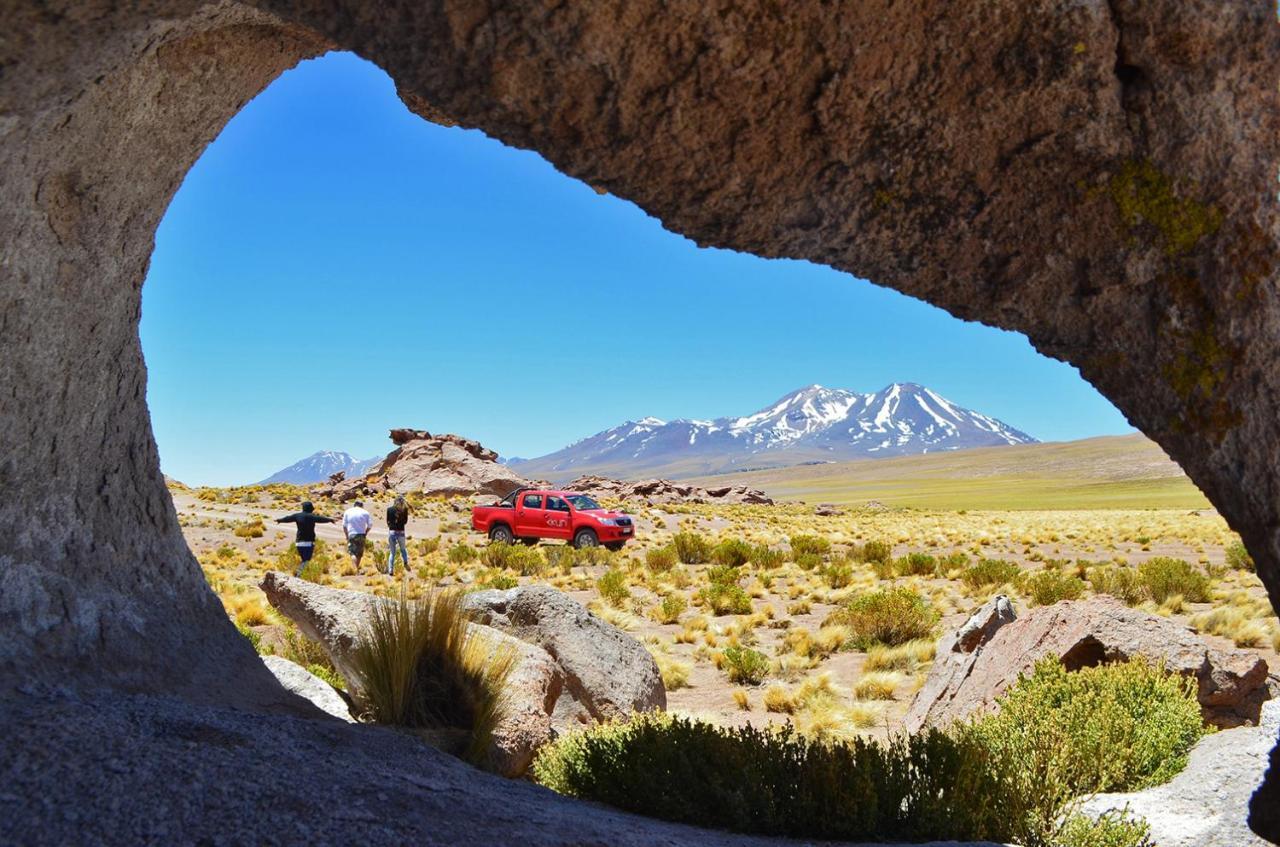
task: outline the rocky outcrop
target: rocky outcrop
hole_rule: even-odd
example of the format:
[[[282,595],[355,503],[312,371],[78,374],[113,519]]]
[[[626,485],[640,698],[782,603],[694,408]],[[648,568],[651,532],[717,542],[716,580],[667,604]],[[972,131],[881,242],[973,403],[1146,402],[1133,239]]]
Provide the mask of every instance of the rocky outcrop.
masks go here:
[[[1251,832],[1246,823],[1248,806],[1255,789],[1262,781],[1269,753],[1280,730],[1280,699],[1264,703],[1259,726],[1230,729],[1205,736],[1191,751],[1186,768],[1169,783],[1138,792],[1096,795],[1085,800],[1079,811],[1096,817],[1110,810],[1125,810],[1142,818],[1150,825],[1154,847],[1266,847],[1269,843]]]
[[[580,604],[548,586],[469,594],[464,607],[476,617],[469,627],[470,635],[492,644],[494,650],[511,649],[518,658],[507,685],[508,710],[496,729],[488,758],[495,771],[512,777],[524,773],[537,749],[559,733],[590,722],[622,717],[640,710],[665,709],[665,692],[654,660],[639,642],[587,612]],[[294,621],[304,635],[321,644],[354,691],[360,683],[351,662],[352,653],[366,633],[368,618],[376,604],[388,601],[366,593],[329,588],[270,571],[260,585],[277,611]]]
[[[773,505],[774,501],[761,491],[743,486],[732,486],[705,488],[660,479],[640,481],[621,481],[598,476],[588,475],[576,479],[564,486],[565,490],[589,494],[594,497],[628,501],[638,501],[651,505],[683,503],[720,503]]]
[[[665,710],[666,702],[665,690],[655,660],[638,641],[588,612],[581,604],[549,586],[531,585],[505,590],[489,590],[467,594],[464,607],[473,613],[477,621],[547,650],[565,675],[565,695],[555,709],[557,728],[566,729],[576,724],[619,718],[640,711]]]
[[[816,505],[813,513],[817,516],[828,517],[843,516],[845,513],[843,509],[834,504],[826,503]]]
[[[423,430],[399,428],[390,430],[390,438],[397,447],[378,465],[362,476],[349,479],[330,479],[330,484],[317,490],[315,495],[330,497],[340,502],[387,491],[402,493],[416,492],[428,496],[448,497],[486,495],[504,496],[528,482],[497,461],[499,455],[473,440],[450,434],[435,435]]]
[[[936,663],[908,711],[904,727],[913,732],[927,725],[942,726],[989,707],[1019,677],[1045,656],[1057,656],[1070,669],[1142,657],[1197,680],[1198,696],[1206,720],[1224,728],[1258,722],[1261,705],[1272,695],[1267,663],[1254,652],[1213,646],[1190,629],[1165,618],[1127,607],[1110,597],[1099,596],[1084,600],[1063,602],[1035,609],[1014,621],[1007,599],[1000,597],[987,604],[956,633],[940,642]]]
[[[353,722],[348,705],[333,687],[305,668],[282,657],[271,655],[263,656],[263,662],[285,689],[307,700],[324,712],[336,718],[349,722]]]

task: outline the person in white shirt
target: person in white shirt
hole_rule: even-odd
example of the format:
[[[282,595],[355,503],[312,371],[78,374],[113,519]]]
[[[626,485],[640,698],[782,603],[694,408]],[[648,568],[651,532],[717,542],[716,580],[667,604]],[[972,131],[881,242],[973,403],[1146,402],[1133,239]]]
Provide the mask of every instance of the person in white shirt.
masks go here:
[[[344,512],[342,522],[345,535],[347,539],[348,549],[353,561],[355,568],[359,571],[366,544],[367,534],[371,528],[372,520],[370,513],[364,509],[362,501],[356,501],[353,506]]]

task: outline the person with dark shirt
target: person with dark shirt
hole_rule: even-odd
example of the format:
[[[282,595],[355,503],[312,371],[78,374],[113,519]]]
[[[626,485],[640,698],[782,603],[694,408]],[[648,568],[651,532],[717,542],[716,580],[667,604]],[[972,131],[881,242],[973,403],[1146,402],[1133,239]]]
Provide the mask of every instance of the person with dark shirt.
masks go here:
[[[313,504],[309,501],[304,501],[301,505],[302,511],[277,519],[276,523],[293,523],[297,525],[295,545],[301,560],[295,575],[300,577],[313,555],[315,540],[315,524],[320,523],[332,523],[335,519],[315,514]]]
[[[394,569],[397,547],[398,546],[406,573],[408,572],[408,561],[406,541],[406,524],[410,513],[410,509],[404,496],[400,494],[387,510],[388,537],[389,555],[387,568],[388,576],[394,576]]]

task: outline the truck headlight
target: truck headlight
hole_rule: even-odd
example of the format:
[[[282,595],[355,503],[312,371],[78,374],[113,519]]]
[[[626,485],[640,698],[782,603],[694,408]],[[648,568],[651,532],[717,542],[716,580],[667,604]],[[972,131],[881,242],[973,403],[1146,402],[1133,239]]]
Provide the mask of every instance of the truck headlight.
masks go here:
[[[597,518],[600,524],[607,526],[616,526],[618,522],[614,519],[606,518]]]

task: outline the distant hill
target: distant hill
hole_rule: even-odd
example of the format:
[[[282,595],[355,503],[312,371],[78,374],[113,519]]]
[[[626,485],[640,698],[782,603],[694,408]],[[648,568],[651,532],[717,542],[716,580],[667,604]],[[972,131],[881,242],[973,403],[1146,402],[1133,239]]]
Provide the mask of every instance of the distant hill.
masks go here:
[[[876,460],[864,460],[715,475],[690,480],[699,485],[746,485],[759,488],[775,499],[860,505],[873,500],[891,506],[945,509],[1039,509],[1152,508],[1207,509],[1211,505],[1184,472],[1158,445],[1139,434],[1053,443],[1044,443]]]
[[[508,465],[526,477],[561,481],[583,474],[598,474],[617,478],[662,477],[678,478],[727,471],[950,451],[979,447],[1035,443],[1036,439],[995,418],[959,406],[925,387],[914,383],[894,383],[877,392],[865,394],[813,385],[794,391],[750,415],[707,420],[642,418],[605,430],[548,455],[533,459],[509,459]]]
[[[280,470],[263,480],[258,484],[289,483],[301,485],[327,481],[330,475],[342,470],[350,477],[362,474],[384,457],[379,456],[363,460],[356,460],[349,453],[333,451],[320,451]]]

